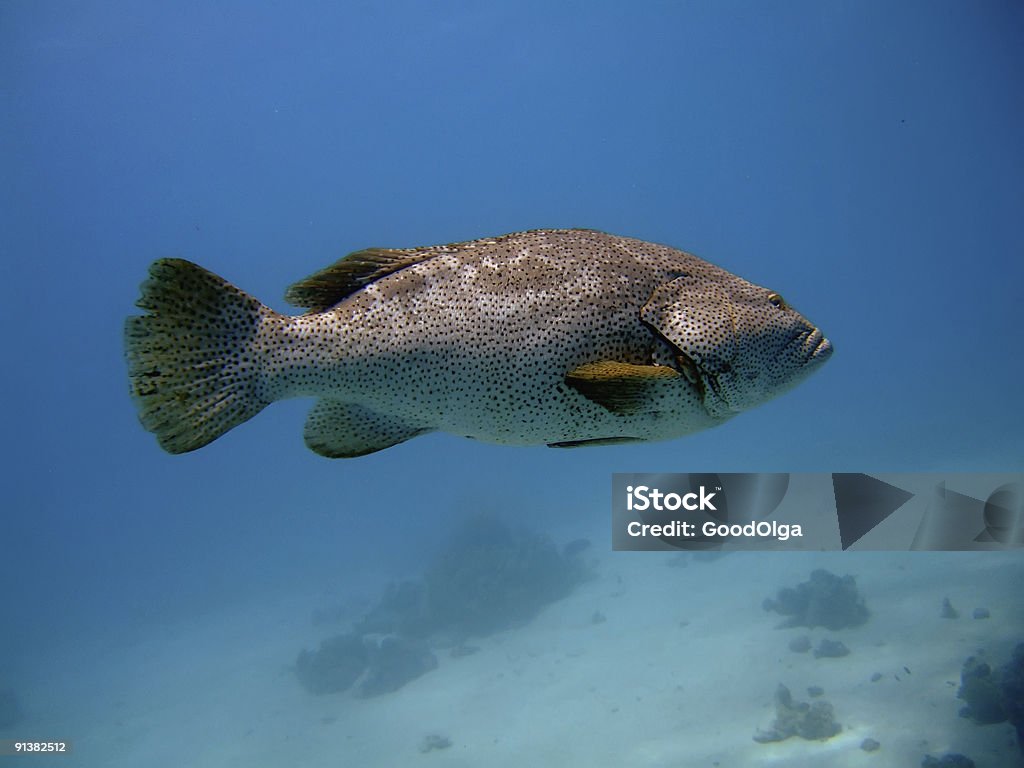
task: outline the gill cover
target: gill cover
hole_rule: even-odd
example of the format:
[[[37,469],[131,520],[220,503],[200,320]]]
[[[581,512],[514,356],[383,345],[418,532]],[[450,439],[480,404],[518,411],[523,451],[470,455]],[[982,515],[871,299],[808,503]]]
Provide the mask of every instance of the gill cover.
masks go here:
[[[716,376],[730,372],[737,352],[738,343],[732,312],[732,299],[719,283],[705,278],[683,275],[657,288],[640,311],[640,318],[681,352],[695,365],[702,376]]]

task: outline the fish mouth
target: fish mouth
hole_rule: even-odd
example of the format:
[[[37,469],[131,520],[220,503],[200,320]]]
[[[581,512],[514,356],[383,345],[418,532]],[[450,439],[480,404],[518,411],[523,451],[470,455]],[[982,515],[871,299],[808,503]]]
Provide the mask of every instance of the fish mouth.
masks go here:
[[[807,363],[819,364],[824,363],[832,354],[834,350],[831,343],[816,327],[809,335],[805,342],[804,347],[807,352]]]

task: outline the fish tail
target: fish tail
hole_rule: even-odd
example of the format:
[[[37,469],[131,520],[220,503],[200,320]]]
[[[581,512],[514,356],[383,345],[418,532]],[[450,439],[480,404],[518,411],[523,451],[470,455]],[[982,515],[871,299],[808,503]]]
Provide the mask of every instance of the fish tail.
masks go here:
[[[253,343],[261,331],[261,322],[277,314],[230,283],[193,263],[180,259],[159,259],[152,264],[136,305],[148,313],[126,319],[125,342],[132,396],[138,408],[140,421],[166,451],[176,454],[198,449],[255,415],[271,401],[262,393],[261,364]]]

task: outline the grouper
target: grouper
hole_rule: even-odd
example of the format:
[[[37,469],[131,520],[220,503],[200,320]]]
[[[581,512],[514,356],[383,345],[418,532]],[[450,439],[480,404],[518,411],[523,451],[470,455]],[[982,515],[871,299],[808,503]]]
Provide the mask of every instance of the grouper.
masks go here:
[[[669,247],[593,230],[531,230],[455,244],[403,249],[369,248],[351,254],[288,288],[285,299],[306,312],[294,316],[278,313],[211,272],[183,259],[160,259],[152,264],[136,305],[146,313],[127,319],[125,336],[131,391],[143,425],[169,453],[185,453],[206,445],[278,399],[316,397],[303,431],[307,447],[326,457],[354,457],[373,453],[426,433],[440,431],[497,444],[569,447],[670,439],[717,425],[795,386],[831,356],[832,344],[778,293],[753,284],[695,256]]]

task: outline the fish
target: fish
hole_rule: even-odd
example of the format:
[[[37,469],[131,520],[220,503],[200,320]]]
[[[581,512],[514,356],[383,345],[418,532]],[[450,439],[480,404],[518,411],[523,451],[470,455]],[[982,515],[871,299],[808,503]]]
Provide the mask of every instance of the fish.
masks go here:
[[[215,274],[185,259],[165,258],[152,262],[135,306],[145,312],[126,319],[125,346],[131,394],[142,424],[168,453],[182,454],[206,445],[276,401],[296,397],[316,398],[303,429],[306,446],[323,457],[348,458],[368,455],[435,430],[500,445],[567,448],[665,440],[711,428],[796,386],[832,356],[832,343],[778,293],[749,282],[691,254],[667,246],[589,229],[538,229],[459,243],[402,249],[372,248],[357,251],[289,287],[284,297],[301,314],[281,314]]]

